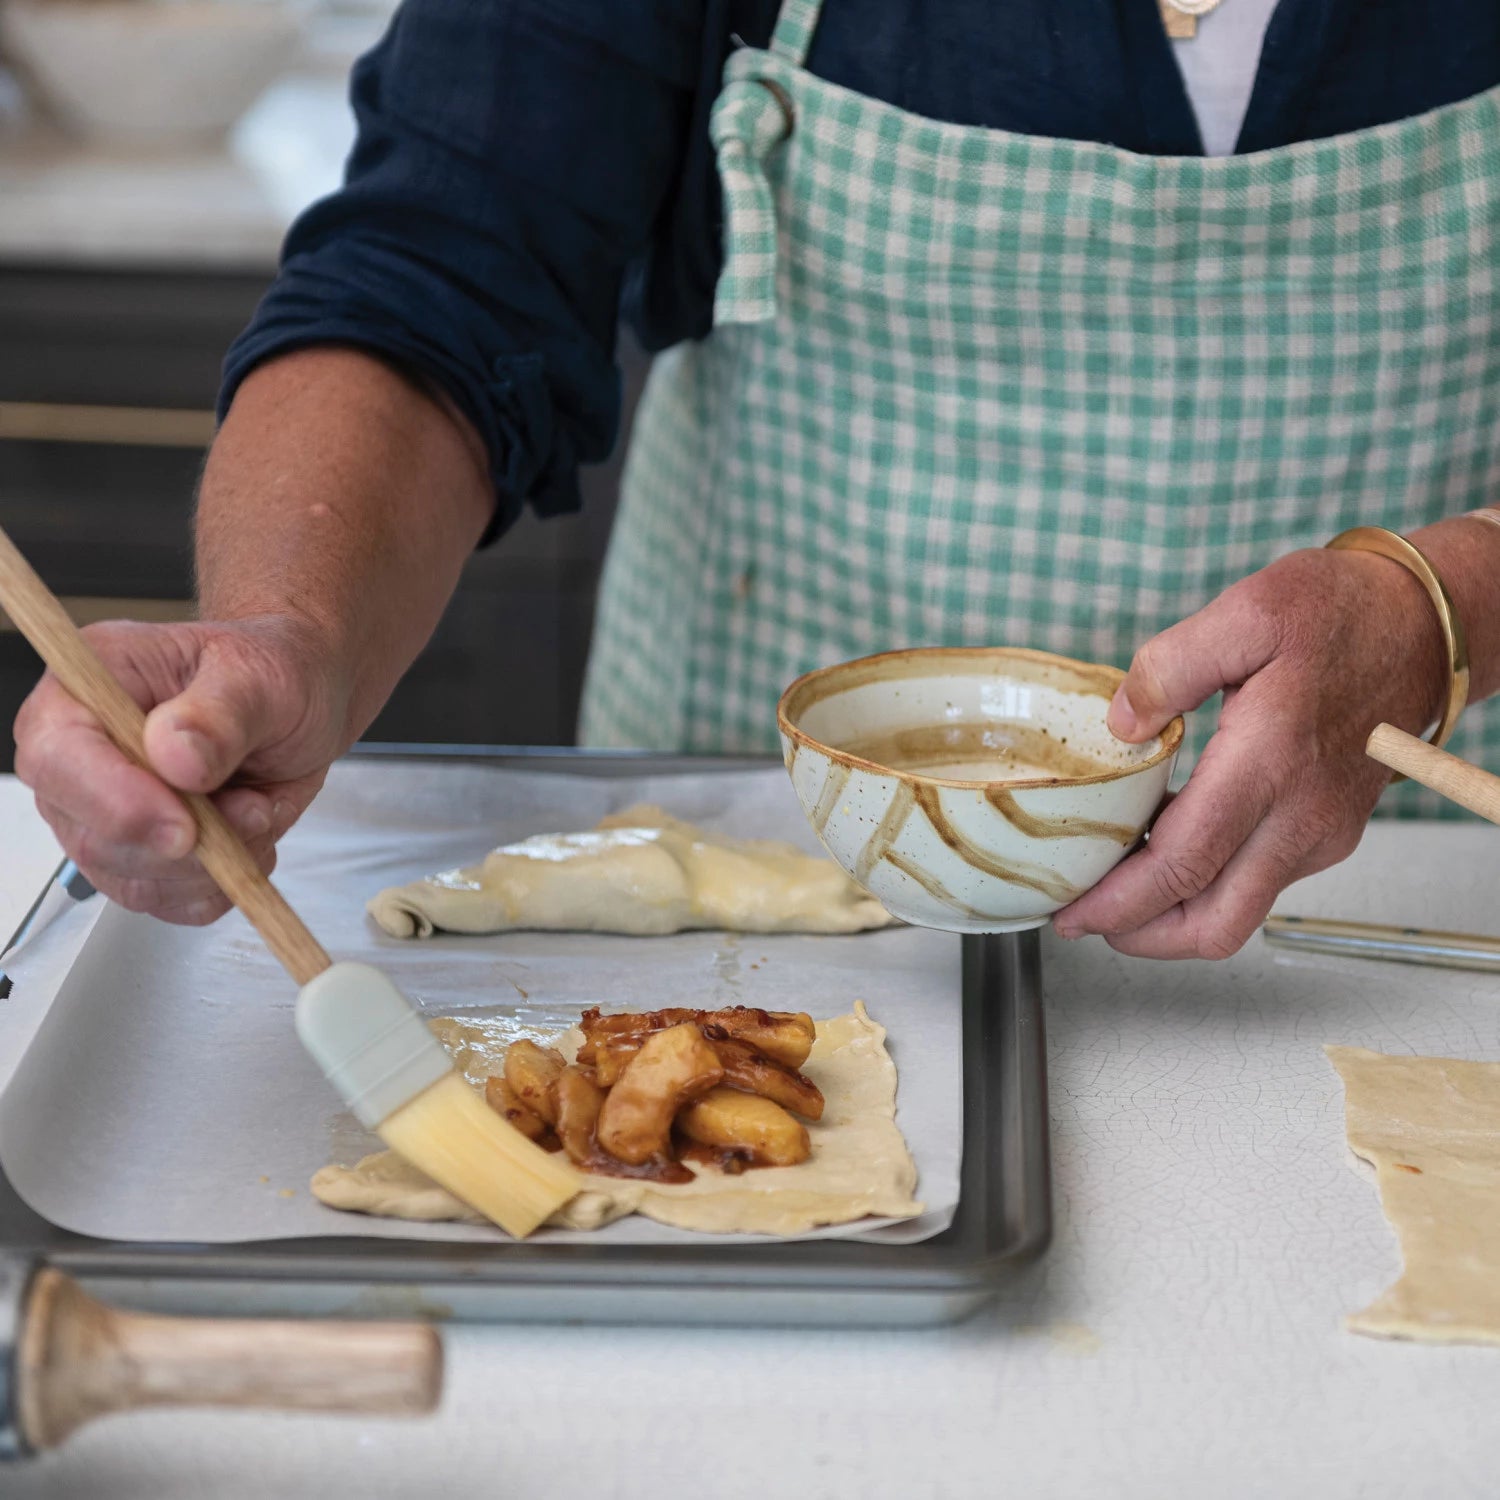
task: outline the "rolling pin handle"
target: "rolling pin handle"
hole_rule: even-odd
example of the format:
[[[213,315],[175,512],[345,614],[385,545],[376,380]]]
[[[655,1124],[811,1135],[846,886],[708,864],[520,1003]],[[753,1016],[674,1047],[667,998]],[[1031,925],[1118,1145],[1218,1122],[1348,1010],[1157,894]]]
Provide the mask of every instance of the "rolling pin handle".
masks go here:
[[[397,1416],[425,1415],[437,1407],[442,1383],[442,1347],[436,1333],[426,1324],[177,1317],[126,1312],[98,1302],[65,1274],[47,1267],[30,1279],[13,1360],[15,1424],[25,1449],[39,1451],[57,1446],[82,1424],[106,1414],[147,1407],[213,1407]]]

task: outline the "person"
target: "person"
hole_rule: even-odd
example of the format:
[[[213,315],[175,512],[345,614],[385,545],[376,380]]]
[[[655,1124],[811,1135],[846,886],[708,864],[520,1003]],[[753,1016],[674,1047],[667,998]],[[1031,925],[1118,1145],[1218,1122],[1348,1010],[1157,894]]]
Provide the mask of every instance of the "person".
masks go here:
[[[1469,636],[1474,703],[1500,688],[1500,527],[1486,519],[1500,467],[1500,6],[1399,0],[1046,0],[408,0],[352,80],[359,131],[344,185],[291,230],[279,276],[226,362],[222,425],[205,466],[197,518],[198,622],[96,626],[91,637],[149,713],[150,773],[128,766],[50,679],[41,682],[16,721],[17,768],[67,851],[114,900],[177,922],[207,922],[226,907],[191,859],[188,819],[160,784],[211,791],[268,869],[276,846],[429,637],[469,550],[498,536],[525,504],[546,516],[576,504],[576,466],[606,456],[619,418],[613,342],[622,305],[657,361],[638,417],[604,583],[581,723],[584,742],[704,751],[770,749],[777,692],[808,666],[898,645],[1022,644],[1132,664],[1109,722],[1134,740],[1223,693],[1217,724],[1195,720],[1196,764],[1148,842],[1055,921],[1064,937],[1097,932],[1131,955],[1224,957],[1248,939],[1284,885],[1351,852],[1387,778],[1361,751],[1377,720],[1425,731],[1458,691],[1425,577],[1373,551],[1322,544],[1357,525],[1404,532],[1441,579]],[[1472,707],[1452,744],[1473,759],[1500,751],[1500,717]],[[1404,786],[1395,810],[1431,808]]]

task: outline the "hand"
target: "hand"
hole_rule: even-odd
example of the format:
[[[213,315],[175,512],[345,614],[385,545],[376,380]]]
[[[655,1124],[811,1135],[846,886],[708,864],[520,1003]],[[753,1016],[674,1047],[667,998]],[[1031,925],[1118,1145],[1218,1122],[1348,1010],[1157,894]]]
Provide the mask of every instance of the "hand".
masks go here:
[[[226,912],[230,905],[191,854],[197,831],[185,807],[163,784],[199,793],[219,790],[214,800],[268,874],[275,864],[275,842],[295,823],[323,782],[329,764],[343,750],[346,696],[310,628],[289,618],[267,617],[229,624],[195,623],[164,625],[109,623],[91,626],[83,633],[146,713],[145,748],[154,776],[122,756],[95,720],[47,673],[23,705],[15,721],[16,774],[35,792],[37,807],[67,852],[100,891],[123,906],[183,924],[205,924]]]
[[[1437,715],[1446,659],[1436,613],[1418,581],[1397,564],[1369,553],[1311,550],[1294,553],[1234,585],[1204,609],[1149,641],[1138,651],[1109,711],[1110,729],[1129,742],[1145,741],[1222,689],[1220,723],[1184,788],[1161,812],[1143,849],[1123,861],[1098,885],[1053,917],[1060,937],[1103,934],[1113,948],[1131,955],[1162,958],[1231,956],[1254,934],[1283,888],[1352,854],[1389,773],[1364,756],[1366,735],[1382,719],[1420,734]]]

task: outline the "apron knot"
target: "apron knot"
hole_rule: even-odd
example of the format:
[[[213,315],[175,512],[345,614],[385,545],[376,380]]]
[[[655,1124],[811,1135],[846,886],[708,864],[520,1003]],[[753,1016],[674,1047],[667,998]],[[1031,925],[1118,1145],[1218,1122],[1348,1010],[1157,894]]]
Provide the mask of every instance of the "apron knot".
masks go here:
[[[790,135],[795,119],[790,97],[779,84],[757,77],[727,82],[714,107],[710,127],[723,192],[724,226],[723,268],[716,288],[714,324],[769,322],[776,314],[777,230],[774,199],[764,164],[771,150]]]

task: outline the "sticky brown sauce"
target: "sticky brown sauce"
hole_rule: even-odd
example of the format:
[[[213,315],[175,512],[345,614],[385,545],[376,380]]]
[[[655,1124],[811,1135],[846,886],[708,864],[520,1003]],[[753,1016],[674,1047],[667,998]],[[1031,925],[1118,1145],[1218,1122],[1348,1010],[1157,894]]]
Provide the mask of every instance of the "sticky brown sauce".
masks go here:
[[[770,1164],[756,1160],[752,1152],[743,1149],[719,1147],[683,1139],[677,1142],[674,1149],[683,1160],[690,1160],[727,1175],[739,1175],[748,1170],[764,1167]]]
[[[960,779],[1002,779],[1022,777],[1082,778],[1107,773],[1112,767],[1069,746],[1064,740],[1032,725],[999,721],[977,721],[888,731],[839,745],[843,752],[895,770],[941,776],[957,767],[964,771]]]
[[[575,1164],[582,1170],[596,1175],[635,1180],[645,1180],[667,1184],[680,1184],[692,1181],[694,1174],[680,1162],[665,1156],[655,1156],[640,1164],[630,1164],[613,1157],[595,1144],[586,1161]]]

